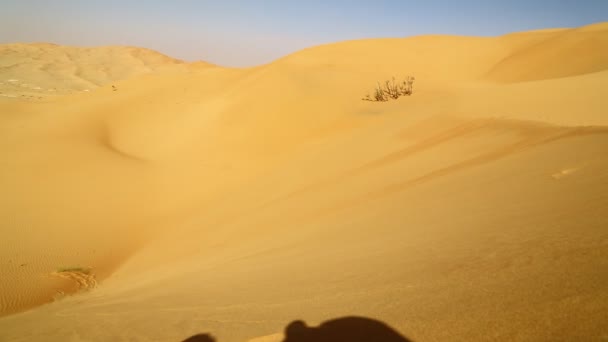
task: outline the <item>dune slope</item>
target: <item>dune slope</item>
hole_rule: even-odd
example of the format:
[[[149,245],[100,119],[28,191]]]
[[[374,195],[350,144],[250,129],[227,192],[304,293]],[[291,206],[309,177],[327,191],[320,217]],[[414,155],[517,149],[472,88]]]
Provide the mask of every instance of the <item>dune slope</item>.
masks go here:
[[[307,49],[263,66],[248,69],[178,68],[137,76],[92,90],[37,103],[0,99],[0,189],[0,269],[0,340],[14,341],[178,341],[209,331],[221,341],[280,341],[286,324],[300,318],[313,325],[340,316],[354,315],[378,318],[414,341],[599,340],[607,337],[608,265],[608,129],[605,58],[607,30],[600,24],[585,28],[522,33],[493,38],[434,36],[346,42]],[[414,95],[383,103],[360,100],[379,81],[406,74],[415,75]],[[553,63],[555,57],[572,58],[575,48],[586,54],[571,64]]]
[[[555,32],[539,42],[533,45],[520,50],[510,55],[495,66],[488,74],[488,79],[506,82],[529,81],[574,76],[601,71],[608,70],[608,24],[601,23],[570,30]],[[528,33],[536,36],[543,35],[536,33]]]

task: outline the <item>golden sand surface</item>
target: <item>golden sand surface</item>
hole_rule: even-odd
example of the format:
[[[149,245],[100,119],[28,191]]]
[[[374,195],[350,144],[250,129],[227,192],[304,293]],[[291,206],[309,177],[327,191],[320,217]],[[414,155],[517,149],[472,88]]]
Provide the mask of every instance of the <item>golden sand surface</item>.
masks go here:
[[[607,22],[579,28],[520,32],[498,37],[429,36],[351,41],[308,48],[265,65],[249,68],[227,68],[201,63],[188,64],[145,49],[121,47],[73,48],[42,44],[0,45],[0,341],[180,341],[198,333],[211,333],[220,341],[280,341],[287,323],[301,318],[313,326],[333,318],[354,315],[379,319],[413,341],[600,341],[608,339],[608,28]],[[415,75],[414,94],[385,102],[361,101],[380,81]]]

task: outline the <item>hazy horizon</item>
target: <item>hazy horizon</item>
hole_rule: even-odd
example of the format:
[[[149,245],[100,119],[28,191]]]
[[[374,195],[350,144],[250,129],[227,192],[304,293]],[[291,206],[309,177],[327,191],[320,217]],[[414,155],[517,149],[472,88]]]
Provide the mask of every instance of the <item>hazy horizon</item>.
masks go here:
[[[265,1],[262,5],[244,1],[208,2],[185,0],[177,4],[151,0],[145,4],[133,1],[82,1],[62,0],[51,2],[35,0],[3,1],[0,16],[4,27],[0,34],[0,43],[39,42],[81,46],[120,45],[138,46],[153,49],[170,56],[188,61],[201,60],[227,66],[248,66],[266,63],[285,55],[310,46],[345,40],[388,37],[403,37],[424,34],[442,34],[484,36],[494,36],[512,32],[548,28],[574,27],[608,21],[608,2],[599,0],[581,2],[575,1],[528,1],[494,2],[468,1],[454,2],[439,0],[423,2],[407,1],[351,2],[347,4],[312,1],[304,3],[293,1]]]

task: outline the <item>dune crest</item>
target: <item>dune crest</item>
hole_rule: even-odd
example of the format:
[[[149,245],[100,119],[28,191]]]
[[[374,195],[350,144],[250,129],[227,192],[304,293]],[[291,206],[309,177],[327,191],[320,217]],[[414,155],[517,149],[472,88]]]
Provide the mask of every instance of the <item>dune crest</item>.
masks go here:
[[[608,70],[608,27],[605,23],[582,27],[578,29],[572,29],[560,31],[544,40],[533,45],[514,52],[491,69],[486,77],[490,80],[505,82],[519,82],[568,77],[575,76]]]

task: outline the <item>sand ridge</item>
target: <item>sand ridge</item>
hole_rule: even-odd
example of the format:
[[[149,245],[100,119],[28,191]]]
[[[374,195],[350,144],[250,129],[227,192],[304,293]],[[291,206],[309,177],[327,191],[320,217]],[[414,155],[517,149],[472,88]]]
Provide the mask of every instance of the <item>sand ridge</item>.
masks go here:
[[[488,79],[507,82],[520,82],[574,76],[608,70],[608,27],[604,24],[596,24],[576,29],[572,29],[553,33],[546,39],[524,49],[515,52],[496,65],[487,75]]]

